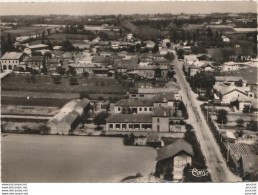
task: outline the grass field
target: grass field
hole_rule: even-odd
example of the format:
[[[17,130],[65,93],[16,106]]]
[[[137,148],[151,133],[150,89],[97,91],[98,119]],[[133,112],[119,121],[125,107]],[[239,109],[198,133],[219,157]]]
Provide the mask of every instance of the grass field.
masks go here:
[[[65,93],[78,93],[85,92],[91,94],[126,94],[127,88],[118,83],[115,79],[109,78],[91,78],[87,79],[83,78],[78,78],[78,85],[69,85],[69,78],[63,77],[60,84],[54,84],[52,78],[47,76],[43,77],[44,76],[36,76],[35,83],[29,82],[27,80],[27,76],[17,75],[10,75],[2,79],[2,85],[1,83],[2,90],[17,91],[23,91],[42,92]]]
[[[240,69],[242,70],[228,71],[224,72],[216,73],[216,76],[234,76],[243,77],[243,79],[248,80],[246,81],[250,84],[256,84],[258,79],[257,78],[257,68],[255,67],[248,67],[250,68]]]
[[[53,136],[29,135],[7,134],[2,140],[2,163],[2,182],[21,182],[25,183],[30,182],[42,182],[46,183],[59,182],[73,182],[77,183],[82,182],[119,182],[124,178],[128,176],[134,175],[139,172],[146,176],[155,171],[156,156],[157,154],[153,148],[132,146],[124,146],[121,138],[65,136]]]
[[[1,104],[4,105],[13,105],[30,106],[42,106],[57,107],[61,107],[69,101],[72,99],[65,99],[47,98],[36,98],[30,97],[30,99],[28,99],[25,97],[18,97],[2,96],[1,99]]]
[[[42,32],[47,28],[43,27],[38,27],[33,26],[29,27],[22,27],[17,29],[3,30],[1,33],[2,36],[6,36],[9,32],[11,36],[15,36],[15,37],[19,35],[23,36],[24,35],[28,36],[30,34],[36,34],[37,31],[37,33]]]

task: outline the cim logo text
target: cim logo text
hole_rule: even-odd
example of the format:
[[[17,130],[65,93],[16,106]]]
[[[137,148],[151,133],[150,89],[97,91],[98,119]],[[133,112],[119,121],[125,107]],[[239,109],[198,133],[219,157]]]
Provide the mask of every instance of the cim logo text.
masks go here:
[[[198,177],[203,177],[208,176],[209,172],[206,170],[199,170],[196,168],[192,168],[194,169],[190,169],[189,172],[191,172],[193,176]]]

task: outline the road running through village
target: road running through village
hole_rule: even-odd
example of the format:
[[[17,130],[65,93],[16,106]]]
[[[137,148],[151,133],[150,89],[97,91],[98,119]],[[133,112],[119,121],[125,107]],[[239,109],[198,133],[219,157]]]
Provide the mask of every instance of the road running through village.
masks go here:
[[[200,103],[196,100],[196,96],[191,89],[184,76],[182,69],[182,63],[178,59],[175,51],[174,53],[176,57],[174,61],[175,65],[176,78],[181,90],[181,94],[183,101],[186,105],[189,115],[188,122],[193,125],[200,143],[201,148],[204,155],[209,170],[208,170],[212,177],[213,182],[234,182],[241,181],[241,179],[232,173],[227,166],[225,161],[215,140],[202,114],[200,107]]]

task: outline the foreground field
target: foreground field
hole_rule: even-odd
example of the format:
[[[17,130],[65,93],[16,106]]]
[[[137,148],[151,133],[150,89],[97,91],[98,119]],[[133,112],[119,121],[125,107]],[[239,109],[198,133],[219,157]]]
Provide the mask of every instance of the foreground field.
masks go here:
[[[7,134],[2,140],[2,182],[21,182],[25,183],[30,182],[102,182],[120,182],[125,176],[134,175],[139,172],[146,176],[155,170],[155,164],[156,152],[153,148],[124,146],[121,138],[87,137],[55,136],[23,135]]]

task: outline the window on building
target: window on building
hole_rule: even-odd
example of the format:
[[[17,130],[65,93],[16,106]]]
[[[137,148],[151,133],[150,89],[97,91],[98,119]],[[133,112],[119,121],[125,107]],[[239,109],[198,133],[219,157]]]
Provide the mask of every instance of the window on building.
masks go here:
[[[142,107],[141,108],[140,106],[139,111],[142,111]]]
[[[7,66],[5,65],[3,65],[3,70],[6,70],[7,68]]]
[[[138,96],[143,97],[144,97],[144,94],[141,94]]]
[[[147,111],[147,107],[146,108],[145,106],[144,111]]]
[[[134,124],[134,129],[140,129],[140,124]]]
[[[122,124],[122,129],[126,129],[126,124]]]
[[[129,124],[129,129],[133,129],[134,125],[133,127],[133,124]]]
[[[152,124],[147,124],[145,125],[146,129],[151,129],[152,128]]]
[[[120,129],[120,124],[116,124],[116,129]]]
[[[159,123],[160,122],[160,118],[157,118],[157,122]]]
[[[159,133],[160,129],[160,126],[158,124],[157,126],[157,130]]]
[[[150,106],[149,111],[152,111],[152,107],[151,108]]]
[[[113,124],[109,124],[109,128],[112,129],[113,129]]]
[[[131,95],[131,97],[136,97],[136,95]]]
[[[8,67],[9,70],[12,70],[12,66],[10,64]]]
[[[118,107],[118,111],[122,110],[120,109],[122,108]]]

